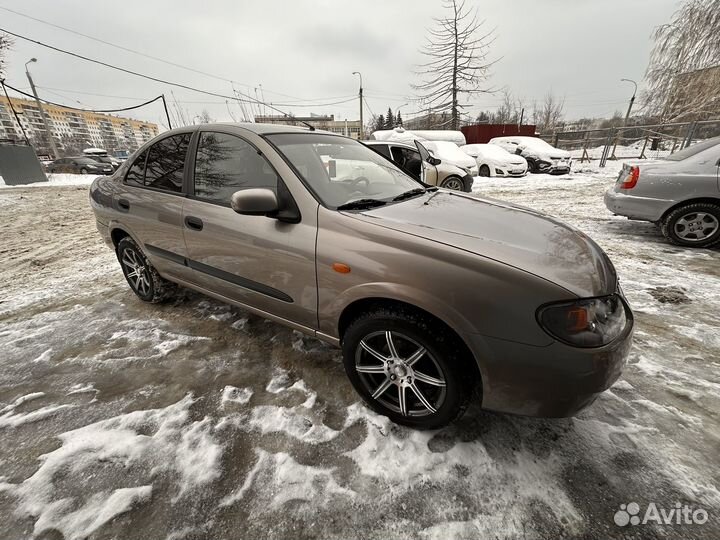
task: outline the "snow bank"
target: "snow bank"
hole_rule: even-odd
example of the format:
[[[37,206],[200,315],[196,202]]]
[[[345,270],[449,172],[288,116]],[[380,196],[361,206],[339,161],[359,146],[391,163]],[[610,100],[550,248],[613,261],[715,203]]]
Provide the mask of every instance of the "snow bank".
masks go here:
[[[0,189],[4,188],[33,187],[64,186],[89,186],[98,175],[64,174],[57,173],[53,174],[47,174],[48,182],[37,182],[29,184],[7,185],[2,181],[2,177],[0,177]]]

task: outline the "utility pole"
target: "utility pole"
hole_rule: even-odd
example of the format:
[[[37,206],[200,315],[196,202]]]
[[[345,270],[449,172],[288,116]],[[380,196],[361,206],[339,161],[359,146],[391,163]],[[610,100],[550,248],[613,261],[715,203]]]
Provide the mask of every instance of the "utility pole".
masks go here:
[[[56,160],[60,157],[54,138],[52,130],[52,125],[50,119],[46,118],[42,104],[39,98],[33,81],[28,69],[28,64],[31,63],[37,62],[37,58],[31,58],[25,65],[26,74],[40,114],[43,123],[47,134],[49,143]]]
[[[360,80],[359,94],[360,116],[360,140],[364,140],[364,133],[363,110],[363,90],[362,77],[361,73],[356,71],[357,72],[353,72],[354,75],[358,75]]]
[[[636,81],[629,79],[624,78],[619,81],[624,82],[631,82],[634,86],[634,91],[632,96],[629,102],[629,104],[623,124],[623,128],[627,127],[629,119],[636,97],[637,89],[637,85]],[[616,159],[615,153],[619,138],[623,134],[623,130],[619,130],[618,135],[615,140],[613,149],[611,159]]]

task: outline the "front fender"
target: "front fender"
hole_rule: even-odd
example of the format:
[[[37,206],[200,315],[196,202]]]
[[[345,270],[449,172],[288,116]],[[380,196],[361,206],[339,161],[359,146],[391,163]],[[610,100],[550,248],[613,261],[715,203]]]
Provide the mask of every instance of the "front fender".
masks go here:
[[[405,284],[385,282],[372,282],[359,284],[343,291],[339,294],[328,304],[320,322],[321,329],[334,337],[340,337],[337,322],[345,309],[356,301],[378,298],[399,301],[412,305],[429,313],[444,322],[459,333],[475,333],[472,323],[461,313],[451,305],[439,298],[427,292]]]

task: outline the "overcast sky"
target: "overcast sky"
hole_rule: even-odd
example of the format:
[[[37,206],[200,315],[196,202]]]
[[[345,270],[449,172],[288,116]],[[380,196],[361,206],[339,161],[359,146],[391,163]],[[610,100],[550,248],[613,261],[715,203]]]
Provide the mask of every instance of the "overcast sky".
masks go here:
[[[418,107],[412,100],[413,67],[424,60],[419,52],[433,18],[444,15],[441,0],[391,0],[218,0],[202,2],[155,0],[114,2],[11,0],[0,0],[1,6],[150,55],[237,82],[237,90],[259,96],[293,113],[332,113],[339,119],[358,119],[358,100],[333,105],[299,106],[351,100],[357,93],[358,79],[351,72],[361,71],[367,100],[366,117],[402,106],[403,117],[411,117]],[[566,98],[566,117],[609,116],[616,110],[625,110],[633,86],[618,80],[625,77],[641,82],[652,46],[651,33],[657,25],[668,22],[679,0],[467,0],[497,33],[490,54],[498,60],[486,85],[499,89],[506,87],[529,104],[551,91]],[[41,96],[52,101],[86,107],[107,108],[130,106],[163,93],[172,101],[173,96],[191,119],[205,108],[215,120],[224,121],[243,116],[237,104],[226,105],[224,100],[152,82],[73,58],[18,39],[8,57],[7,82],[27,90],[23,64],[33,56],[39,60],[30,67]],[[0,10],[0,27],[75,52],[154,76],[224,94],[232,94],[230,83],[127,52]],[[474,116],[481,110],[497,108],[501,99],[500,94],[475,97],[467,111]],[[126,115],[159,123],[163,120],[161,105],[153,105]]]

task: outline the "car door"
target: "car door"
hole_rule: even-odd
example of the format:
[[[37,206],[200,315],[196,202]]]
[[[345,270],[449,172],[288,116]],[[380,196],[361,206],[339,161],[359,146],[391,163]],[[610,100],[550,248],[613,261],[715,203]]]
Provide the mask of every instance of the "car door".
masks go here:
[[[194,281],[203,289],[307,328],[317,329],[317,286],[315,268],[316,215],[303,217],[299,223],[291,223],[264,216],[241,215],[232,210],[230,203],[233,192],[254,188],[270,189],[287,204],[295,204],[282,178],[256,146],[236,133],[217,131],[204,131],[199,134],[194,155],[192,192],[184,207],[185,240],[188,252],[188,264],[195,272]]]
[[[166,137],[156,142],[138,155],[128,169],[118,192],[114,195],[113,204],[120,213],[119,224],[130,233],[161,275],[173,280],[190,281],[194,274],[184,263],[187,256],[183,230],[182,209],[185,199],[185,165],[192,133],[188,132]]]
[[[438,185],[438,173],[435,165],[430,162],[434,160],[425,146],[417,140],[415,140],[415,144],[418,149],[422,162],[421,173],[421,181],[430,185]]]
[[[421,180],[422,174],[422,159],[419,152],[402,146],[391,145],[390,148],[393,162],[397,164],[404,172],[417,180]]]

